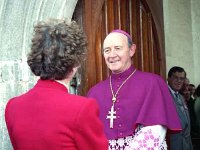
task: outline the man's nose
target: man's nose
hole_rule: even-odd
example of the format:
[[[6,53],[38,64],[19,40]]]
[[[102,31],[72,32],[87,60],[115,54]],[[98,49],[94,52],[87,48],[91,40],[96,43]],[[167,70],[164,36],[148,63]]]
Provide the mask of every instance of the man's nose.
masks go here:
[[[110,57],[115,57],[116,55],[116,51],[113,47],[111,50]]]

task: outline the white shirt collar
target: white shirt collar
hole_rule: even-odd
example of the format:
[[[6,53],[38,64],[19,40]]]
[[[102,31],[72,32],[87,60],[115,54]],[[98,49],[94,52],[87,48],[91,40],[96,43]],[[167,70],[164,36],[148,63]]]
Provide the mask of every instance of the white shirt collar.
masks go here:
[[[170,90],[173,95],[178,94],[180,93],[177,91],[175,92],[168,84],[168,86]]]

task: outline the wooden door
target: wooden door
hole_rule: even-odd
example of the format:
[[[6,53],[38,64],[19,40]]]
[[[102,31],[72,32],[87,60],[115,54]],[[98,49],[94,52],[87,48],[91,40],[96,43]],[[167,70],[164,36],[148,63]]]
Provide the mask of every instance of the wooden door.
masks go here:
[[[149,5],[154,6],[154,3],[157,3],[157,0],[152,0],[148,4],[148,0],[79,0],[74,13],[74,19],[78,21],[83,27],[86,34],[88,38],[88,53],[87,60],[81,72],[82,76],[82,83],[80,87],[80,94],[85,95],[90,87],[102,80],[106,79],[110,73],[106,66],[102,53],[102,44],[105,37],[108,33],[114,29],[121,29],[127,31],[132,37],[134,42],[137,46],[137,49],[132,61],[135,67],[141,70],[158,74],[165,77],[165,61],[163,27],[163,18],[161,14],[163,13],[158,4],[156,9],[156,7],[149,7]],[[159,20],[156,14],[158,13],[151,13],[153,12],[159,12]]]

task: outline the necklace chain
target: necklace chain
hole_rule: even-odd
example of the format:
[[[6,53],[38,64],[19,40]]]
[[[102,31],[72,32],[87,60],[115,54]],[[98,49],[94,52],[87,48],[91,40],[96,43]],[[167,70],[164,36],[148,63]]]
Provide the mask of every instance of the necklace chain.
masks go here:
[[[129,79],[136,71],[136,69],[125,79],[117,90],[115,94],[114,93],[112,86],[111,75],[110,78],[110,87],[113,98],[112,99],[113,105],[116,101],[116,97],[118,93],[122,87]]]

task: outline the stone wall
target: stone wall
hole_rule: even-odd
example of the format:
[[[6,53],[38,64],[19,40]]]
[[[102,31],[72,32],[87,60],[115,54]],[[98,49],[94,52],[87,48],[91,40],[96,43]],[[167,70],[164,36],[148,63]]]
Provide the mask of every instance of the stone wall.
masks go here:
[[[196,85],[200,84],[200,68],[199,70],[200,62],[200,50],[199,52],[200,44],[200,9],[199,11],[200,5],[200,1],[198,0],[163,0],[164,12],[165,39],[166,62],[167,72],[168,72],[171,67],[176,65],[179,66],[183,67],[185,69],[187,73],[187,77],[189,78],[190,82]]]
[[[1,0],[0,3],[0,150],[8,150],[12,149],[5,124],[4,116],[4,112],[5,106],[7,102],[11,97],[24,93],[34,85],[36,78],[32,75],[26,62],[26,57],[28,52],[29,52],[33,26],[37,21],[49,18],[66,18],[71,19],[77,2],[77,0]]]
[[[192,0],[191,2],[192,14],[191,12],[192,16],[192,27],[193,43],[193,48],[194,54],[193,52],[194,69],[194,80],[196,84],[196,85],[200,84],[200,68],[199,70],[200,64],[200,8],[199,10],[200,6],[200,0]]]

